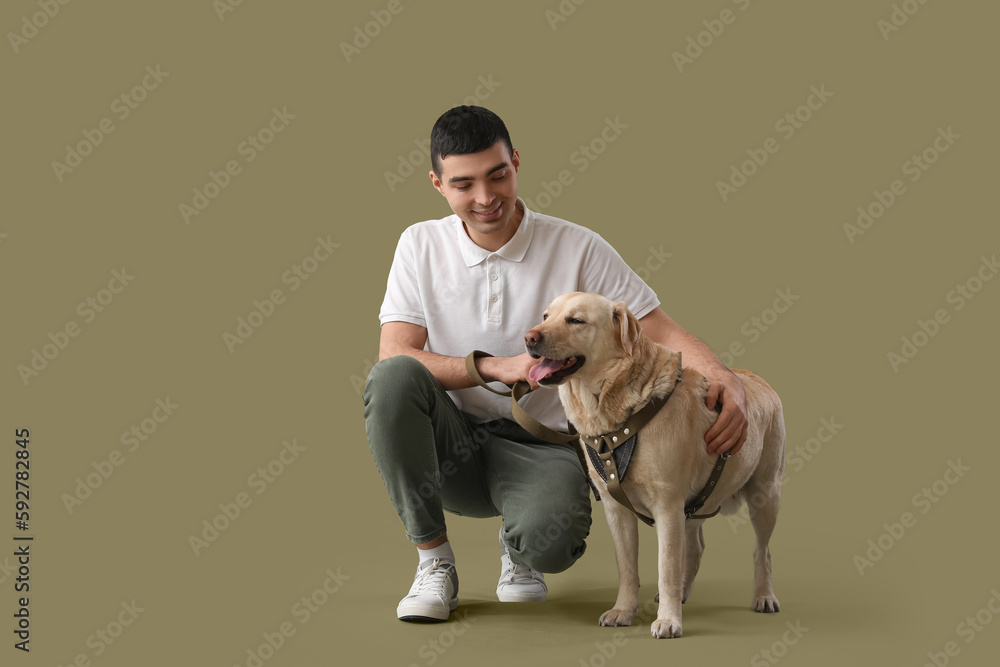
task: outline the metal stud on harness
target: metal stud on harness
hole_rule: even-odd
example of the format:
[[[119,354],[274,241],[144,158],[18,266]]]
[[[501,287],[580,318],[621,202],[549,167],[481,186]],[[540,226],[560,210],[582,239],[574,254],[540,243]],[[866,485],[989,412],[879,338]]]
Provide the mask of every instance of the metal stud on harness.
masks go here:
[[[678,365],[679,370],[675,383],[666,395],[651,400],[639,410],[633,413],[621,428],[609,433],[598,435],[582,435],[562,433],[548,428],[533,418],[518,404],[518,400],[532,390],[527,382],[519,381],[507,392],[495,390],[485,382],[475,367],[475,359],[493,355],[477,350],[466,356],[466,370],[476,384],[494,393],[512,398],[512,414],[519,425],[534,436],[553,444],[568,445],[576,440],[581,440],[594,467],[605,482],[612,497],[648,525],[654,525],[653,519],[638,512],[633,506],[621,485],[637,443],[640,431],[666,403],[682,379],[683,369]],[[722,474],[730,455],[728,451],[719,456],[705,486],[694,498],[686,503],[684,509],[686,519],[706,519],[716,515],[722,507],[709,514],[696,514],[706,503]],[[586,470],[586,463],[581,456],[581,462]],[[600,497],[595,488],[595,496]]]

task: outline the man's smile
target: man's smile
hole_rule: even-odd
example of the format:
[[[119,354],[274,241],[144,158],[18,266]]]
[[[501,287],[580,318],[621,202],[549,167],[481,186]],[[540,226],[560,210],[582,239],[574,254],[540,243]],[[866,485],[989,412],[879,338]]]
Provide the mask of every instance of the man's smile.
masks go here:
[[[477,211],[473,210],[472,212],[480,221],[490,221],[495,220],[502,216],[503,213],[502,208],[502,199],[492,208],[486,211]]]

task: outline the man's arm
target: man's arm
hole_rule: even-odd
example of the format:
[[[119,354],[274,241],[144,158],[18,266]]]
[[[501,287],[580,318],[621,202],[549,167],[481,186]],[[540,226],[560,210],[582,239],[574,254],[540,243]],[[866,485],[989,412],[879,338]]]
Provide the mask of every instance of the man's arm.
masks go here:
[[[447,390],[463,389],[475,386],[466,371],[464,358],[446,356],[425,351],[424,346],[427,340],[427,329],[418,325],[405,322],[396,321],[383,324],[381,328],[379,354],[379,360],[398,355],[405,355],[413,357],[425,365]],[[519,380],[528,381],[533,389],[539,386],[528,378],[528,369],[539,362],[525,353],[515,357],[491,357],[481,358],[476,361],[476,368],[487,382],[499,381],[509,385]]]
[[[682,352],[685,365],[693,367],[707,377],[711,382],[706,399],[708,409],[714,409],[718,400],[722,402],[722,410],[715,423],[705,435],[708,453],[738,452],[746,440],[748,423],[745,393],[741,382],[721,361],[705,343],[685,330],[667,315],[661,308],[657,307],[639,320],[644,334],[653,341]]]

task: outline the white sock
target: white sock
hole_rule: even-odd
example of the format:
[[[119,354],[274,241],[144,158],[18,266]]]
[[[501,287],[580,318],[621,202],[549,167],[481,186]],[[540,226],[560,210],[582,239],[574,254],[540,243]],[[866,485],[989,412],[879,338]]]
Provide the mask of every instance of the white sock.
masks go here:
[[[444,562],[448,562],[454,565],[456,561],[455,556],[450,545],[450,542],[446,541],[440,545],[431,549],[417,549],[419,557],[418,567],[422,567],[425,563],[437,558]]]

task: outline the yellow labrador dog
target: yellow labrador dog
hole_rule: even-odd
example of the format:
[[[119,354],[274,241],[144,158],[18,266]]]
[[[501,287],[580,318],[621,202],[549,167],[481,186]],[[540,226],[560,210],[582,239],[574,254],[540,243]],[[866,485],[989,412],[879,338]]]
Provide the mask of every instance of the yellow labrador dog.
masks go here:
[[[653,519],[658,541],[658,614],[650,629],[655,638],[679,637],[682,633],[681,604],[687,599],[704,550],[703,519],[685,519],[685,504],[703,489],[719,457],[707,453],[704,435],[718,415],[704,405],[708,380],[692,368],[680,369],[680,354],[644,337],[638,322],[626,306],[594,293],[568,293],[556,298],[545,311],[543,322],[525,335],[527,352],[542,361],[531,369],[530,378],[542,385],[558,385],[560,398],[569,419],[584,439],[619,430],[631,414],[651,400],[672,392],[665,404],[639,434],[627,473],[620,484],[636,511]],[[734,370],[745,389],[749,422],[747,438],[741,450],[731,457],[699,515],[710,514],[721,507],[726,515],[735,512],[746,499],[757,540],[754,555],[754,611],[775,613],[780,608],[772,586],[769,542],[780,506],[780,482],[784,467],[784,425],[780,398],[762,378],[746,370]],[[615,547],[619,574],[619,591],[614,607],[599,617],[600,626],[630,626],[638,607],[638,528],[636,516],[612,498],[604,481],[585,452],[589,475],[601,495]]]

